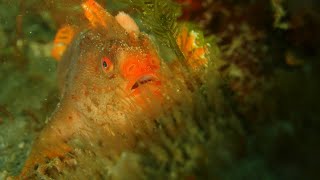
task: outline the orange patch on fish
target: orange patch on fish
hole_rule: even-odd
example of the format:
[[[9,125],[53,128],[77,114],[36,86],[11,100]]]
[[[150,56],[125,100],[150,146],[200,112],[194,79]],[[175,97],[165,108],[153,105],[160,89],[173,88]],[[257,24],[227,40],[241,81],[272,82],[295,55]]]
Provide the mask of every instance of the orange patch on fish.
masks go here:
[[[185,56],[187,61],[187,63],[193,70],[198,69],[207,65],[208,61],[207,57],[206,56],[207,50],[207,46],[202,44],[198,42],[198,38],[199,38],[197,33],[193,31],[189,31],[187,27],[183,27],[180,33],[177,38],[177,43],[179,46],[182,52]]]
[[[53,47],[51,53],[52,57],[54,57],[58,62],[61,58],[61,56],[62,56],[66,49],[73,39],[74,35],[75,35],[75,31],[73,27],[68,25],[66,25],[59,29],[57,33],[56,34],[54,41]]]
[[[99,25],[104,26],[102,27],[107,27],[107,23],[105,21],[104,17],[106,16],[105,9],[103,8],[97,3],[93,0],[87,0],[87,1],[82,4],[82,5],[84,12],[85,15],[93,27],[95,27]]]

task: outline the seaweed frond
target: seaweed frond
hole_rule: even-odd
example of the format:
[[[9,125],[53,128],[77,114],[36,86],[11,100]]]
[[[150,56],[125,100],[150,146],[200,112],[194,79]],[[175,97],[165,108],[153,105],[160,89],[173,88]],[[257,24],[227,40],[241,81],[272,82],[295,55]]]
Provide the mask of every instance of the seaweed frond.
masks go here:
[[[287,22],[283,22],[284,17],[287,16],[287,12],[285,10],[283,6],[283,3],[287,0],[271,0],[271,4],[274,12],[274,21],[273,26],[276,28],[283,29],[281,30],[286,30],[290,28],[290,24]]]
[[[172,49],[180,60],[186,60],[178,45],[177,44],[176,39],[178,35],[179,30],[179,26],[177,22],[177,18],[180,14],[180,7],[175,3],[169,0],[120,0],[123,2],[134,8],[138,11],[141,16],[141,19],[145,27],[152,32],[161,43],[167,46]]]

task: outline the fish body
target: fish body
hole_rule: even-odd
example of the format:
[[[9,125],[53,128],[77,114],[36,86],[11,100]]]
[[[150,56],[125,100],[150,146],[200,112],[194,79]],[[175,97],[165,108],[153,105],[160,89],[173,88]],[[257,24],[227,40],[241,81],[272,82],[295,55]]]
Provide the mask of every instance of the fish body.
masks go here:
[[[19,178],[27,178],[40,165],[53,158],[62,157],[73,150],[69,143],[75,136],[92,136],[92,133],[88,131],[89,127],[99,127],[105,138],[105,143],[115,151],[135,146],[135,138],[131,136],[132,132],[136,131],[136,127],[145,122],[141,122],[134,117],[134,112],[138,112],[142,107],[148,108],[147,100],[151,98],[161,99],[160,59],[148,36],[140,31],[131,17],[121,12],[116,18],[111,15],[93,0],[87,0],[82,5],[84,13],[88,20],[87,26],[70,27],[66,30],[67,38],[58,33],[55,42],[55,46],[60,43],[63,47],[54,50],[55,58],[59,60],[58,78],[61,95],[61,100],[46,126],[35,141],[30,154],[21,173]],[[150,98],[145,96],[150,94]]]

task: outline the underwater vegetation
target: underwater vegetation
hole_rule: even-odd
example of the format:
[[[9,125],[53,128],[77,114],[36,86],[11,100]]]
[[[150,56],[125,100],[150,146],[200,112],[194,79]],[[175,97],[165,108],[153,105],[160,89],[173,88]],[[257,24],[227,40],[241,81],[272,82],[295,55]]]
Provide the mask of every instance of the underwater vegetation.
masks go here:
[[[296,0],[203,0],[199,1],[191,0],[57,0],[53,1],[21,0],[2,0],[0,6],[0,179],[202,179],[316,179],[320,177],[318,170],[320,146],[318,138],[320,134],[319,84],[320,30],[320,4],[315,0],[300,1]],[[71,28],[71,32],[62,30],[66,27]]]

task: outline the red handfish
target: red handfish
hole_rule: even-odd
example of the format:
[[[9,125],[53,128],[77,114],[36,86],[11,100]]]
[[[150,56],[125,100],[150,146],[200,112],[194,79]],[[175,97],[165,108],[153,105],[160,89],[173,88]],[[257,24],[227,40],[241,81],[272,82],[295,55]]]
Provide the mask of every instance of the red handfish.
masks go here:
[[[35,141],[29,156],[20,175],[20,178],[28,178],[38,166],[55,157],[62,157],[73,149],[68,142],[78,135],[88,135],[88,132],[84,130],[88,125],[93,124],[102,129],[107,143],[115,150],[120,150],[124,148],[129,148],[135,145],[135,139],[130,135],[141,122],[138,119],[133,122],[131,117],[128,113],[140,108],[135,105],[145,106],[144,102],[146,94],[154,95],[155,98],[161,99],[160,92],[161,92],[160,59],[148,36],[141,32],[131,17],[123,13],[119,13],[115,18],[93,0],[87,0],[82,5],[85,16],[89,21],[88,25],[74,27],[70,26],[66,27],[58,32],[56,38],[53,52],[54,58],[59,59],[58,75],[61,94],[61,100],[46,126]],[[56,48],[61,44],[63,48]]]

